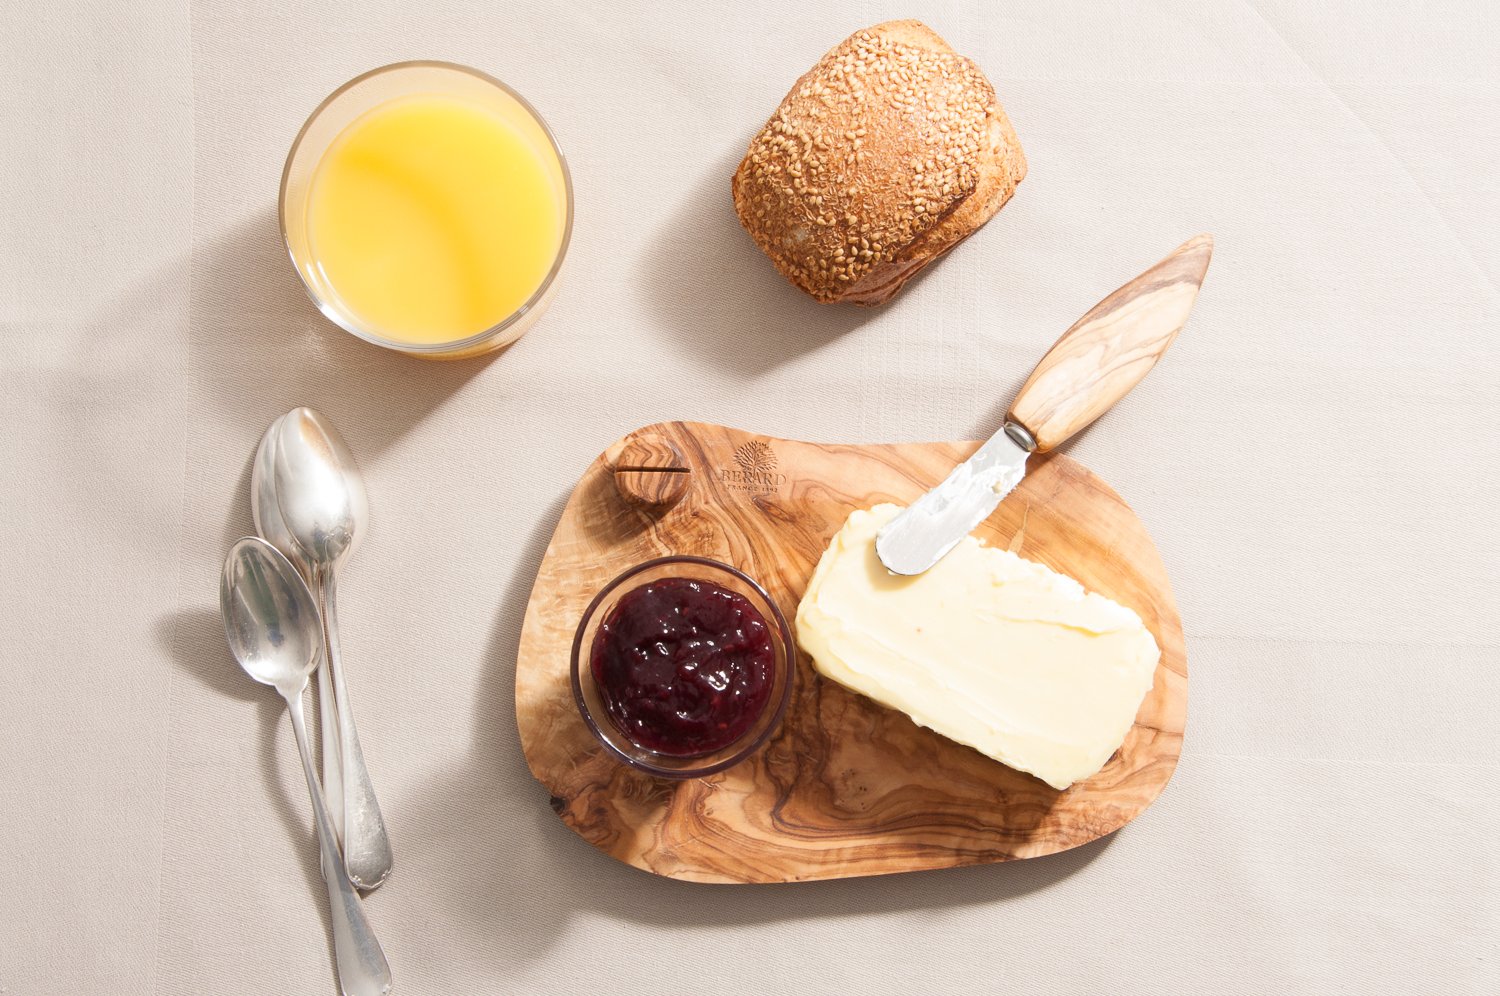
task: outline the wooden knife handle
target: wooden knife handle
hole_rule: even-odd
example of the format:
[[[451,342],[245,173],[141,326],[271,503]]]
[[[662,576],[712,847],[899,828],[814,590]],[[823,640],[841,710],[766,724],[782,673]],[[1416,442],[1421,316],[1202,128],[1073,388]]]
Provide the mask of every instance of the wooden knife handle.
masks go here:
[[[1025,428],[1035,438],[1038,452],[1054,448],[1097,419],[1135,386],[1156,363],[1186,322],[1212,256],[1213,236],[1203,233],[1187,241],[1159,263],[1107,296],[1060,337],[1031,373],[1012,405],[1007,419]]]

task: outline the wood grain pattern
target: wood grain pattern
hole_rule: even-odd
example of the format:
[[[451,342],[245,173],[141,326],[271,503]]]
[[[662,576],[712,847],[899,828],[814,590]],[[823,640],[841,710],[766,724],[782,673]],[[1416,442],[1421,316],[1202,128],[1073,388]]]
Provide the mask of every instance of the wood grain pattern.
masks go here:
[[[626,501],[646,508],[663,509],[677,502],[686,492],[690,482],[690,471],[682,454],[668,438],[650,433],[642,433],[622,440],[606,454],[605,459],[612,469],[617,490]]]
[[[916,725],[910,719],[819,677],[801,653],[787,720],[766,747],[743,764],[709,778],[677,783],[653,779],[614,762],[591,736],[573,705],[568,679],[570,648],[577,623],[590,598],[615,575],[644,559],[688,552],[730,562],[758,579],[791,619],[819,556],[851,510],[884,501],[911,502],[972,453],[979,443],[836,445],[781,440],[698,422],[650,426],[611,447],[586,471],[563,514],[539,570],[519,641],[516,684],[518,730],[528,763],[565,823],[601,851],[647,871],[684,880],[729,883],[810,880],[957,866],[1045,855],[1108,835],[1143,811],[1162,790],[1177,764],[1186,717],[1187,673],[1182,630],[1163,565],[1141,522],[1111,489],[1081,465],[1061,455],[1034,456],[1027,478],[976,532],[987,541],[1045,564],[1138,611],[1164,651],[1152,687],[1122,748],[1099,774],[1062,792]],[[612,457],[643,433],[666,437],[684,456],[692,478],[686,495],[666,512],[652,512],[623,500],[613,484]]]
[[[1094,421],[1128,392],[1152,369],[1186,323],[1212,256],[1213,236],[1203,233],[1189,240],[1160,262],[1106,297],[1058,339],[1024,383],[1010,409],[1009,419],[1026,428],[1036,440],[1038,452],[1053,449]]]

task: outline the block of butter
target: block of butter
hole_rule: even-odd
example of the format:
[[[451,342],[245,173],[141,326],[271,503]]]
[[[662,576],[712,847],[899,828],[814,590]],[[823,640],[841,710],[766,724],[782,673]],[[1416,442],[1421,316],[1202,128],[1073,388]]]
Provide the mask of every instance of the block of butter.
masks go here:
[[[797,613],[798,642],[824,676],[910,716],[915,722],[1062,790],[1098,772],[1123,741],[1152,682],[1160,650],[1137,613],[1040,564],[968,537],[926,573],[912,577],[892,576],[879,561],[874,546],[876,531],[902,509],[885,504],[853,513],[822,556]]]

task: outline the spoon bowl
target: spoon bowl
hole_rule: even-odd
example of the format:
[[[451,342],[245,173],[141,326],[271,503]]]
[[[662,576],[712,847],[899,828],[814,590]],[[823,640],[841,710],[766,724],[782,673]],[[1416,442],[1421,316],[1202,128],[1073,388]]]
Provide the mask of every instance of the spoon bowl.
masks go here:
[[[275,428],[275,441],[270,457],[275,504],[291,539],[309,561],[334,568],[353,552],[369,514],[365,487],[352,454],[333,424],[311,408],[299,407],[283,415]]]
[[[286,694],[300,692],[319,663],[322,641],[318,612],[312,594],[294,566],[270,544],[256,536],[238,540],[228,554],[221,578],[220,599],[227,640],[235,658],[254,680],[274,687]]]

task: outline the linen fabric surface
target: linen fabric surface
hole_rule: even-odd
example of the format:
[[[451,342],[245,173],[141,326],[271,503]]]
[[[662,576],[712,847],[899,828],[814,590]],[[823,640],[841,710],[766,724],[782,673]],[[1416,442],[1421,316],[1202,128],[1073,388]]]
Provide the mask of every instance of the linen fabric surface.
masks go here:
[[[281,699],[245,678],[228,655],[217,610],[218,570],[233,538],[249,532],[249,458],[269,421],[294,405],[312,404],[339,426],[366,474],[373,524],[340,583],[343,646],[353,707],[397,856],[393,878],[365,903],[402,993],[1080,992],[1325,993],[1500,992],[1500,619],[1500,433],[1500,214],[1499,5],[1338,2],[974,3],[486,4],[278,2],[0,5],[0,419],[0,624],[0,994],[336,992],[308,798]],[[1191,682],[1188,732],[1175,778],[1151,809],[1113,837],[1052,858],[943,872],[777,887],[701,887],[659,879],[603,857],[559,822],[520,755],[513,704],[515,649],[530,584],[563,502],[590,459],[631,428],[666,418],[711,420],[789,438],[860,442],[982,438],[995,430],[1015,390],[1051,342],[1098,299],[1199,231],[1214,232],[1218,249],[1191,322],[1155,372],[1069,448],[1134,506],[1162,550],[1186,627]],[[498,75],[542,111],[571,164],[578,218],[556,303],[525,339],[488,361],[428,364],[363,344],[323,320],[301,290],[277,233],[276,194],[283,158],[303,119],[332,88],[371,67],[412,57],[454,60]],[[786,284],[736,223],[728,183],[748,141],[802,71],[857,27],[918,16],[984,69],[1017,129],[1031,169],[1014,198],[991,223],[879,310],[819,306]]]

